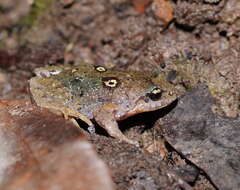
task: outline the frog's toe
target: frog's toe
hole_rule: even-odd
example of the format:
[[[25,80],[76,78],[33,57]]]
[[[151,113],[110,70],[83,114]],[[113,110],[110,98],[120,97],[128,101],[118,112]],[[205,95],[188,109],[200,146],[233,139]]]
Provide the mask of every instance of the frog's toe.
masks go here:
[[[140,145],[138,141],[134,141],[127,138],[128,139],[124,139],[122,140],[128,143],[136,146],[136,147],[140,147]]]
[[[138,146],[139,146],[139,143],[128,138],[124,135],[118,127],[118,124],[115,118],[115,114],[116,106],[115,104],[109,103],[110,104],[105,104],[97,108],[94,112],[94,118],[97,123],[103,128],[105,129],[110,136],[133,145]]]

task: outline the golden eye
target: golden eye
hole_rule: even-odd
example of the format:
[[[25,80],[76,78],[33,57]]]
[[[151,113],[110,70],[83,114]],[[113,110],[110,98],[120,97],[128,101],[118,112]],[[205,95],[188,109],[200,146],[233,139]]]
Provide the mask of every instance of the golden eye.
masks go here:
[[[151,92],[151,93],[156,95],[162,92],[160,88],[154,88]]]
[[[107,70],[105,67],[101,66],[95,66],[95,70],[99,72],[106,72]]]
[[[160,99],[162,95],[163,90],[162,92],[161,88],[157,87],[156,87],[154,88],[149,92],[151,93],[147,93],[147,95],[151,100],[156,101]]]
[[[119,85],[119,82],[117,78],[113,77],[104,77],[106,78],[102,78],[102,81],[105,87],[115,88],[116,87]]]

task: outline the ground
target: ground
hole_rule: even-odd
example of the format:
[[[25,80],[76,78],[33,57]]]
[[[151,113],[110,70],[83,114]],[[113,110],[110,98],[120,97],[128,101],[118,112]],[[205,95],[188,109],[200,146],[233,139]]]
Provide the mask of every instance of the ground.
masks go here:
[[[59,1],[41,0],[29,1],[25,0],[20,3],[0,2],[0,99],[17,100],[30,102],[30,97],[28,91],[28,81],[33,75],[34,68],[48,64],[77,64],[82,61],[89,64],[98,64],[110,68],[114,67],[123,70],[139,70],[163,73],[166,79],[182,94],[177,101],[165,109],[154,112],[139,115],[120,122],[121,128],[127,136],[141,141],[142,147],[138,148],[118,141],[107,136],[100,129],[96,135],[82,131],[90,142],[94,145],[99,156],[107,165],[112,173],[113,180],[118,189],[177,189],[192,188],[196,190],[205,189],[238,189],[240,185],[233,178],[239,177],[230,174],[235,173],[239,174],[240,165],[236,158],[239,154],[240,144],[234,134],[239,134],[239,126],[240,100],[240,2],[236,0],[180,0],[176,1],[162,0],[81,0],[63,0]],[[211,164],[211,159],[205,155],[210,155],[218,160],[227,155],[224,163]],[[218,176],[222,164],[231,167],[225,176]],[[179,187],[179,180],[185,180],[185,186]],[[209,135],[211,126],[220,127],[211,131],[213,136]],[[219,145],[213,137],[215,135],[223,144]],[[207,153],[209,147],[217,152]],[[194,152],[195,148],[199,148],[199,152]],[[232,134],[232,136],[222,135],[218,134]],[[175,177],[169,179],[170,174]],[[224,155],[218,154],[225,151]],[[224,151],[218,147],[224,147]]]

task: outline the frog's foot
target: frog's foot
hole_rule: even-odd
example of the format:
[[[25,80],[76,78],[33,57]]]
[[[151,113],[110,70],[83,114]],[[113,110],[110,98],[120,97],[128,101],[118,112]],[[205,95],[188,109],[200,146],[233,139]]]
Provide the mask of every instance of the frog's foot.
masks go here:
[[[41,106],[49,109],[53,112],[57,114],[61,113],[61,115],[62,113],[65,119],[73,118],[77,118],[81,120],[90,126],[88,128],[89,132],[95,132],[94,124],[84,115],[74,110],[64,106],[65,105],[58,104],[48,103],[44,105],[41,105]],[[74,124],[78,123],[75,120]]]
[[[94,118],[97,123],[107,131],[109,135],[113,137],[126,142],[134,145],[139,146],[139,143],[128,138],[119,130],[117,121],[116,120],[114,114],[115,109],[116,111],[116,105],[109,103],[110,104],[105,104],[101,106],[98,107],[94,112]]]

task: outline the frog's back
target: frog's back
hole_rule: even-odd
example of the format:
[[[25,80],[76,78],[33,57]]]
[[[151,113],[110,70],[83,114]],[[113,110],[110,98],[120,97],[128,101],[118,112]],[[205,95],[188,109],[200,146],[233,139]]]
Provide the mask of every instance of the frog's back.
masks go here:
[[[36,69],[35,72],[37,76],[30,80],[30,91],[33,98],[36,103],[41,106],[49,104],[55,104],[65,106],[77,111],[82,112],[87,116],[91,118],[91,109],[101,103],[98,94],[100,91],[102,85],[100,80],[101,78],[98,72],[95,72],[95,67],[90,65],[82,64],[76,66],[68,66],[64,65],[56,66],[49,66]],[[104,94],[101,95],[104,96]],[[104,98],[101,99],[104,100]]]
[[[146,74],[139,72],[125,72],[112,69],[107,69],[101,66],[97,66],[81,64],[77,66],[67,68],[61,73],[53,77],[65,88],[68,95],[64,97],[65,101],[65,105],[74,109],[82,113],[92,119],[92,113],[95,107],[108,102],[115,104],[122,107],[123,109],[128,107],[135,103],[134,101],[140,96],[144,96],[148,88],[152,87],[151,77]]]
[[[39,105],[45,107],[44,105],[52,103],[64,106],[79,112],[83,114],[89,118],[93,118],[93,112],[96,107],[107,102],[120,106],[118,107],[124,111],[134,106],[140,97],[144,97],[155,87],[153,83],[151,74],[138,72],[126,72],[114,70],[108,70],[101,66],[97,66],[82,64],[75,66],[68,66],[64,65],[56,66],[49,66],[36,69],[35,72],[37,76],[30,80],[30,90],[34,100]]]

